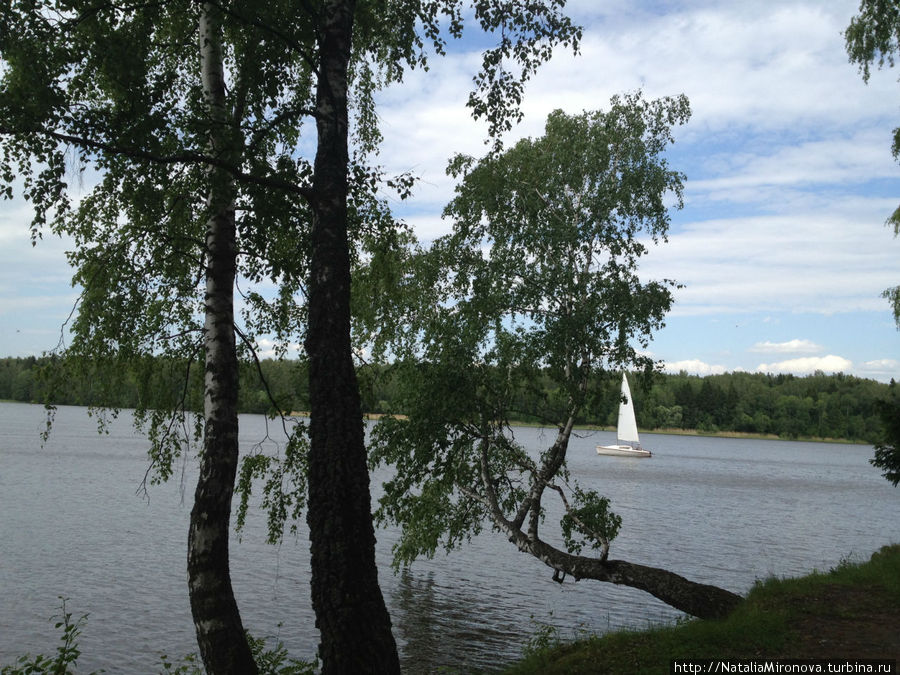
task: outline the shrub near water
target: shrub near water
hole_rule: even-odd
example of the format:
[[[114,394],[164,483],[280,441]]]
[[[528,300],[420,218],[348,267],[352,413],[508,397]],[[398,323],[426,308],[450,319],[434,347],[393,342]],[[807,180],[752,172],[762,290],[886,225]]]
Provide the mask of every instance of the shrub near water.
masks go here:
[[[291,657],[282,642],[278,641],[274,647],[268,649],[266,638],[256,638],[248,633],[247,635],[252,654],[257,665],[260,675],[315,675],[317,662],[312,663]],[[170,661],[167,656],[162,655],[163,672],[167,675],[204,675],[202,664],[196,654],[191,654],[176,662]]]
[[[41,674],[64,675],[74,669],[81,652],[77,644],[77,640],[87,620],[88,614],[83,614],[73,622],[71,613],[66,611],[67,598],[60,596],[60,614],[51,617],[51,621],[57,620],[53,627],[61,631],[60,640],[61,644],[57,646],[56,655],[52,657],[44,655],[31,656],[27,654],[19,657],[14,665],[4,666],[0,672],[4,675],[24,675]],[[102,671],[94,671],[93,675]]]
[[[60,597],[61,603],[60,614],[51,617],[55,628],[61,631],[60,641],[54,657],[43,655],[32,656],[28,654],[19,657],[13,665],[2,666],[0,675],[68,675],[74,672],[81,652],[77,642],[87,621],[88,614],[84,614],[73,621],[71,613],[66,611],[67,598]],[[279,640],[274,647],[267,648],[267,639],[255,638],[248,634],[248,641],[261,675],[314,675],[317,664],[293,658]],[[204,675],[202,664],[194,653],[173,661],[166,655],[161,656],[161,672],[170,675]],[[107,671],[92,671],[89,675],[98,675]]]

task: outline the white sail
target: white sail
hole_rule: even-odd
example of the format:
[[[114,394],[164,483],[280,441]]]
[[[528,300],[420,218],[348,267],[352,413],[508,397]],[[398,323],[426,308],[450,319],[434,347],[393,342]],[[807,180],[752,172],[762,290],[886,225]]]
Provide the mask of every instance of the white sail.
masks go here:
[[[623,372],[621,391],[622,399],[619,406],[617,433],[617,444],[611,446],[597,445],[596,452],[600,455],[606,455],[622,457],[649,457],[653,454],[648,450],[640,446],[639,438],[635,416],[633,401],[627,379]]]
[[[620,403],[618,415],[618,419],[617,438],[619,443],[634,444],[640,444],[634,409],[633,401],[627,379],[624,373],[623,374],[621,389],[621,393],[624,398]]]

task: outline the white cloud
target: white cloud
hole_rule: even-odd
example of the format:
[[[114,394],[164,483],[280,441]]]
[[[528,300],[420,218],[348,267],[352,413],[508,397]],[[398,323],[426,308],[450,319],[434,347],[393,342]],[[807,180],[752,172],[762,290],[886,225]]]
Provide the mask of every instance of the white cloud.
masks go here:
[[[834,373],[841,372],[848,373],[853,370],[853,363],[847,359],[833,354],[821,357],[802,357],[768,364],[764,363],[757,366],[757,372],[768,373],[791,373],[800,375],[813,373],[818,370],[828,373]]]
[[[856,8],[853,0],[837,2],[743,3],[710,3],[656,4],[591,21],[577,59],[559,50],[550,65],[541,70],[528,90],[529,111],[542,115],[564,101],[568,110],[604,105],[610,94],[641,87],[654,96],[684,92],[691,98],[696,115],[691,134],[705,135],[712,131],[734,133],[738,128],[781,129],[791,127],[799,119],[830,127],[851,117],[857,120],[894,115],[896,105],[889,98],[896,87],[892,77],[873,79],[867,88],[848,63],[840,34]],[[545,89],[557,92],[555,96],[540,96]],[[875,101],[878,91],[887,94],[883,100]]]
[[[776,215],[759,215],[713,219],[688,223],[670,237],[668,242],[652,249],[641,267],[649,278],[673,278],[686,286],[677,292],[673,315],[697,315],[746,311],[767,313],[779,311],[827,314],[854,311],[884,311],[886,306],[880,295],[883,289],[896,283],[896,258],[898,247],[889,230],[883,226],[885,209],[879,216],[860,212],[854,217],[842,213],[840,209],[819,210]]]
[[[451,221],[445,220],[439,215],[439,210],[437,216],[432,213],[416,214],[408,214],[403,219],[415,229],[416,235],[422,242],[427,243],[449,232],[452,226]]]
[[[886,381],[890,379],[900,380],[900,360],[889,358],[867,361],[858,366],[857,371],[861,376]]]
[[[897,173],[897,165],[892,160],[883,127],[856,129],[848,136],[833,135],[823,140],[799,140],[789,145],[782,145],[787,139],[775,137],[747,152],[711,158],[717,164],[716,177],[687,181],[688,198],[695,202],[703,199],[745,202],[760,201],[760,190],[766,190],[765,194],[782,191],[787,187],[793,188],[814,186],[821,183],[838,184],[845,190],[848,184],[863,182],[876,178],[894,178]],[[773,209],[792,206],[792,201],[771,203]],[[787,192],[796,199],[798,192]]]
[[[821,346],[809,340],[803,339],[794,339],[789,341],[780,343],[775,343],[768,341],[755,343],[748,351],[761,353],[796,354],[814,354],[824,350]]]
[[[667,362],[663,367],[664,371],[670,373],[678,373],[682,371],[692,374],[704,376],[707,375],[722,374],[726,372],[726,368],[721,365],[711,365],[697,359],[681,360],[682,361]]]
[[[559,48],[528,84],[523,105],[524,121],[509,134],[508,141],[541,133],[547,114],[556,107],[571,113],[607,107],[610,96],[643,87],[648,97],[686,93],[691,100],[695,119],[677,134],[677,148],[700,142],[714,147],[712,155],[705,146],[700,180],[688,184],[689,200],[701,194],[732,199],[760,184],[781,186],[808,183],[814,177],[856,181],[872,175],[872,160],[878,161],[881,175],[892,169],[888,133],[896,112],[896,84],[891,77],[873,78],[867,87],[847,62],[840,34],[855,9],[852,0],[831,3],[813,2],[730,4],[715,3],[653,4],[598,10],[593,3],[577,3],[569,9],[587,24],[579,55]],[[439,211],[452,193],[452,181],[443,174],[447,158],[455,152],[483,155],[486,125],[473,121],[465,103],[481,58],[477,51],[464,51],[431,60],[431,70],[408,73],[404,85],[381,92],[379,114],[385,139],[381,157],[392,171],[412,170],[423,177],[414,201]],[[743,141],[736,152],[733,141]]]

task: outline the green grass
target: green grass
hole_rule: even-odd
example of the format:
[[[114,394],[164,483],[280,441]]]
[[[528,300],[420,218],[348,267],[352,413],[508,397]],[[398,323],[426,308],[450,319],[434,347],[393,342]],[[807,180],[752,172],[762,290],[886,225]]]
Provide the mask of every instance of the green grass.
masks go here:
[[[770,579],[757,583],[745,600],[731,616],[721,621],[692,620],[642,631],[621,631],[566,644],[553,644],[530,651],[526,658],[502,671],[506,675],[604,673],[667,673],[672,659],[827,657],[860,656],[896,658],[900,645],[892,636],[900,620],[900,545],[893,545],[875,553],[869,562],[858,564],[843,562],[830,572],[813,574],[797,579]],[[878,642],[880,635],[887,641]],[[885,653],[871,653],[880,649]]]

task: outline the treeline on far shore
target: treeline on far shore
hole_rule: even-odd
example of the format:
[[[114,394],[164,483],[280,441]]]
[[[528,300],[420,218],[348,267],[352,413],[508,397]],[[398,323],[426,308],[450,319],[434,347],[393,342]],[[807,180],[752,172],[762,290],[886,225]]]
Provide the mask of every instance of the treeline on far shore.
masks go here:
[[[881,402],[890,398],[894,385],[842,374],[798,376],[737,372],[702,377],[685,374],[656,374],[649,380],[634,378],[632,388],[639,427],[648,430],[688,430],[712,433],[732,432],[771,435],[783,438],[817,438],[877,443],[882,437]],[[124,367],[120,364],[81,364],[73,369],[56,359],[28,357],[0,359],[0,399],[61,405],[92,405],[124,408],[169,406],[182,401],[189,410],[202,410],[202,365],[147,359]],[[243,364],[240,375],[240,411],[248,413],[309,410],[306,365],[302,360],[267,360]],[[390,367],[365,367],[359,371],[365,413],[403,413],[392,404],[395,396]],[[618,406],[619,379],[610,375],[597,385],[589,411],[577,421],[583,425],[615,426]],[[549,378],[540,401],[523,398],[515,403],[516,419],[524,423],[553,423],[554,392]]]

